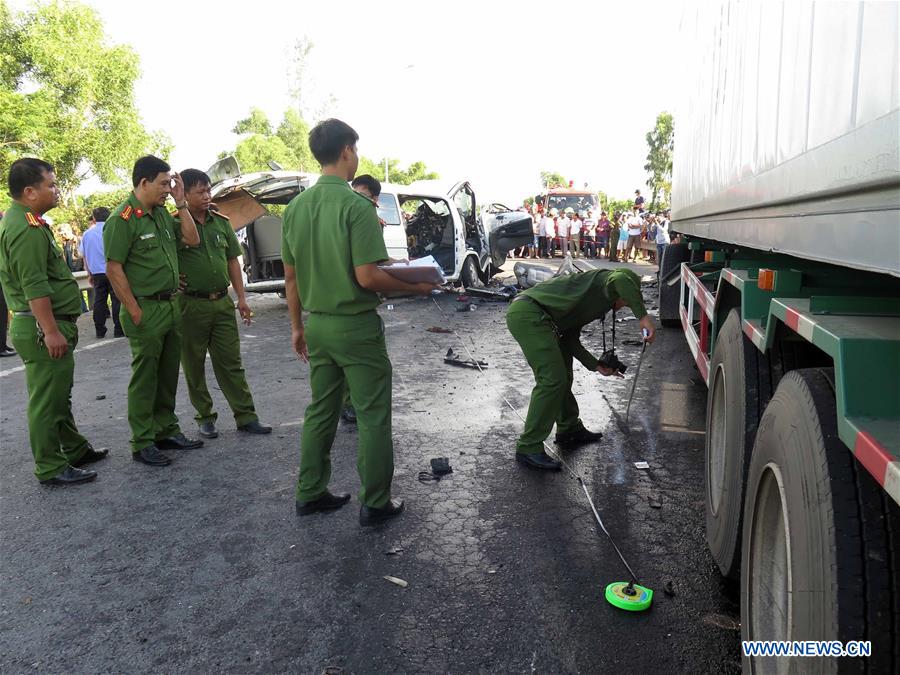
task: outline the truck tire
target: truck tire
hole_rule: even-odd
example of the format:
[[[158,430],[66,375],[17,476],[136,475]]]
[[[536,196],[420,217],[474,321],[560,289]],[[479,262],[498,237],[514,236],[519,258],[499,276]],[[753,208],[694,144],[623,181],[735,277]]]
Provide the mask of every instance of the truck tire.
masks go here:
[[[769,395],[768,370],[762,355],[743,334],[739,310],[731,309],[717,337],[710,366],[710,382],[707,402],[705,448],[705,471],[706,535],[709,548],[723,575],[728,578],[738,579],[741,559],[740,553],[741,527],[747,471],[761,412],[760,395]]]
[[[794,369],[782,379],[761,420],[750,465],[744,515],[741,585],[741,640],[855,640],[872,641],[870,658],[744,658],[744,672],[769,672],[816,673],[841,671],[900,672],[900,511],[839,439],[832,369]]]
[[[474,287],[475,288],[483,288],[485,285],[481,278],[479,269],[475,257],[470,255],[464,261],[460,276],[461,282],[464,288]]]
[[[668,327],[677,327],[681,325],[679,312],[680,296],[680,283],[669,285],[670,280],[679,276],[681,263],[686,262],[690,259],[690,252],[686,243],[668,244],[659,265],[659,318],[662,325]]]

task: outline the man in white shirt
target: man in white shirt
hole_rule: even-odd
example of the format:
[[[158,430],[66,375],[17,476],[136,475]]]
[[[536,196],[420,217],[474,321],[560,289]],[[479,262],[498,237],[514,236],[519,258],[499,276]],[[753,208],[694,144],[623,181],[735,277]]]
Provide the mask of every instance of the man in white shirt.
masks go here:
[[[555,219],[558,213],[556,209],[550,209],[549,214],[545,214],[541,226],[544,231],[545,245],[544,251],[548,257],[552,258],[554,253],[554,239],[556,235],[556,230]]]
[[[639,206],[634,205],[632,214],[626,221],[628,236],[625,251],[625,261],[627,262],[633,248],[634,250],[634,256],[632,261],[636,262],[637,256],[640,249],[640,241],[643,225],[643,220],[640,215],[639,210]]]
[[[657,222],[652,225],[650,229],[650,235],[655,238],[657,253],[657,264],[661,265],[663,254],[666,247],[670,242],[669,225],[670,224],[667,215],[659,218]]]
[[[566,210],[557,218],[556,228],[557,226],[557,235],[560,240],[560,247],[564,258],[569,255],[568,242],[571,225],[571,221]]]

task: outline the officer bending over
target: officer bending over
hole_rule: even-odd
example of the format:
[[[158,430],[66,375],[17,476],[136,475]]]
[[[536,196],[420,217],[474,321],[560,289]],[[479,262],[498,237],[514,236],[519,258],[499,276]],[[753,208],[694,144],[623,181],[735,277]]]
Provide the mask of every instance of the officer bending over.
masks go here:
[[[536,384],[533,389],[523,432],[517,442],[516,460],[531,468],[547,470],[559,470],[562,464],[548,456],[543,449],[543,443],[556,423],[556,444],[562,448],[570,448],[600,440],[601,434],[587,430],[580,419],[577,402],[571,390],[573,379],[573,356],[586,368],[609,377],[617,372],[604,366],[580,343],[580,333],[584,326],[604,316],[610,309],[631,308],[641,327],[649,332],[648,343],[655,338],[655,327],[645,308],[641,294],[639,277],[628,269],[606,270],[601,269],[550,279],[524,291],[515,298],[507,313],[507,326],[518,343],[534,373]]]

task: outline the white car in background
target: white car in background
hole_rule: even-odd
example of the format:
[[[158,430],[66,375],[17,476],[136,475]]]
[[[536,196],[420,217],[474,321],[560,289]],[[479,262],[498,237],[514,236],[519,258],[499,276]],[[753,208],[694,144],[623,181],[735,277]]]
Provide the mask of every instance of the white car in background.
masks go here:
[[[467,181],[451,184],[440,181],[420,181],[407,186],[383,183],[377,211],[384,224],[384,238],[389,257],[413,259],[432,255],[443,270],[449,283],[460,283],[466,287],[484,285],[505,261],[508,250],[532,241],[532,220],[529,214],[520,212],[494,213],[491,232],[486,233],[476,208],[474,191]],[[208,171],[212,182],[212,199],[220,211],[228,216],[242,244],[245,287],[248,292],[284,292],[284,270],[281,258],[281,218],[276,209],[270,210],[265,206],[286,205],[298,194],[315,183],[319,175],[277,169],[242,175],[236,159],[229,157],[215,163]]]

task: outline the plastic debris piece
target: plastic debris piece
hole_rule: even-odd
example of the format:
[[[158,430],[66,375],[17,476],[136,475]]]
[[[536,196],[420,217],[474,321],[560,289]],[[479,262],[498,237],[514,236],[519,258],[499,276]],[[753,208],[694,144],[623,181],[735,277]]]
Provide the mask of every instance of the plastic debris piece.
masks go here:
[[[449,348],[445,356],[444,361],[447,364],[456,366],[476,369],[488,367],[488,363],[484,361],[475,361],[471,359],[463,359],[458,355],[454,353],[452,348]]]
[[[101,401],[99,400],[104,400],[106,399],[106,395],[101,394],[96,396],[96,400]]]
[[[437,326],[433,326],[425,330],[428,332],[445,334],[449,334],[453,332],[451,329],[449,329]]]
[[[639,461],[634,463],[635,468],[645,470],[650,468],[650,466],[648,462],[644,461]]]
[[[394,309],[394,305],[393,304],[389,304],[386,306],[387,310],[392,310]]]
[[[390,575],[386,575],[382,578],[402,588],[408,587],[408,582],[402,579]]]
[[[401,554],[404,550],[403,548],[398,546],[399,547],[394,547],[386,551],[385,550],[385,555],[397,555]]]

